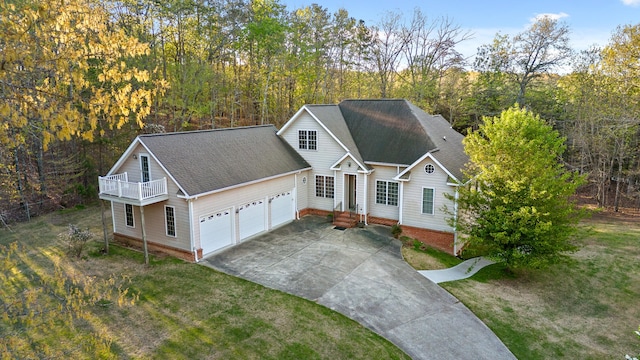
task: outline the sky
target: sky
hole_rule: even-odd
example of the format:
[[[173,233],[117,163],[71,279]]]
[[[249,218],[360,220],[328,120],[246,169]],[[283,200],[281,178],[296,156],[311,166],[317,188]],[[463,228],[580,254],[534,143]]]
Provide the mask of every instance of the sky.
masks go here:
[[[497,0],[280,0],[290,10],[297,9],[315,3],[327,9],[331,14],[343,7],[354,18],[364,20],[367,25],[375,25],[387,11],[401,12],[408,22],[415,8],[420,8],[423,14],[431,18],[446,17],[461,28],[470,31],[473,38],[458,45],[457,49],[466,57],[473,59],[479,46],[490,43],[497,33],[514,35],[524,30],[539,16],[547,14],[554,17],[567,24],[571,31],[571,45],[576,50],[588,49],[595,44],[602,46],[607,44],[612,34],[619,25],[635,25],[640,23],[640,0],[541,0],[531,1]]]

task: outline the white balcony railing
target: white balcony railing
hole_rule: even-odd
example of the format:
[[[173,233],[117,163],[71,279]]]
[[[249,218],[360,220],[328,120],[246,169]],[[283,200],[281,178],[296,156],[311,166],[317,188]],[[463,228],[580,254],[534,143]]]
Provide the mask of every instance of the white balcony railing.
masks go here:
[[[166,178],[164,178],[147,182],[129,182],[128,179],[127,172],[104,177],[99,177],[99,190],[101,195],[107,195],[136,200],[141,201],[168,194],[167,189],[167,183]]]

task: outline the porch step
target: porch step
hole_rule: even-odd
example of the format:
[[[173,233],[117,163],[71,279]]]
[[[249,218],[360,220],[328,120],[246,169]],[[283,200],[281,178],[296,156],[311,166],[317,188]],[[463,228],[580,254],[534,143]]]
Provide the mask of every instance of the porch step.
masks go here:
[[[350,215],[350,213],[348,212],[337,212],[334,219],[333,224],[333,225],[338,226],[340,226],[346,228],[351,228],[356,227],[358,221],[358,217],[354,214]]]

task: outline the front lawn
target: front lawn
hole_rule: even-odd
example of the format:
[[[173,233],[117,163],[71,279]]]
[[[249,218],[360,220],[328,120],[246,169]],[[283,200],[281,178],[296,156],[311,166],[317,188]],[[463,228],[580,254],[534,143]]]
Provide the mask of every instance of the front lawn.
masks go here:
[[[565,358],[588,359],[624,359],[625,354],[640,356],[640,341],[634,332],[640,324],[640,218],[600,214],[582,222],[577,242],[581,249],[570,257],[574,261],[542,270],[520,272],[516,276],[506,275],[500,265],[491,265],[469,279],[439,284],[459,299],[496,333],[512,352],[520,359],[544,359]],[[406,247],[403,252],[417,252],[410,247]]]
[[[89,278],[95,284],[107,279],[114,289],[120,287],[122,302],[90,299],[89,314],[69,328],[64,317],[48,318],[54,312],[42,307],[26,316],[18,310],[0,320],[0,333],[9,335],[0,337],[0,357],[16,358],[32,352],[41,356],[62,356],[66,358],[122,358],[195,359],[199,358],[286,359],[329,359],[352,358],[403,359],[408,357],[394,345],[350,319],[315,303],[217,272],[208,268],[167,257],[153,257],[150,265],[145,267],[141,253],[111,245],[111,255],[101,255],[101,241],[91,241],[82,259],[72,258],[65,254],[63,241],[57,237],[70,222],[101,236],[102,232],[99,209],[93,208],[69,210],[34,219],[30,222],[12,226],[12,232],[4,228],[0,229],[0,246],[18,242],[20,249],[11,257],[18,264],[0,274],[5,294],[32,294],[18,287],[39,289],[39,296],[49,302],[61,299],[59,291],[77,287],[72,281],[66,281],[60,289],[43,286],[43,279],[54,272],[54,263],[67,279]],[[103,339],[107,350],[97,351],[93,347],[96,339]],[[0,256],[0,262],[6,259],[6,249]],[[22,351],[11,353],[12,348]]]

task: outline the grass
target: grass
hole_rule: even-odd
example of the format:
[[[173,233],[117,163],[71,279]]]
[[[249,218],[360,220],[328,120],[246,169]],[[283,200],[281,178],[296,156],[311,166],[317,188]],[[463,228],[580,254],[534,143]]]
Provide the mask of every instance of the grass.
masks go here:
[[[403,236],[399,239],[403,242],[402,253],[405,260],[417,270],[429,270],[442,269],[455,266],[462,262],[462,260],[452,255],[425,245],[419,241],[405,236]]]
[[[80,330],[104,334],[110,341],[110,353],[103,357],[151,359],[241,358],[246,359],[316,359],[339,358],[408,359],[402,351],[386,340],[346,317],[318,304],[217,272],[211,269],[172,258],[152,256],[150,265],[145,267],[141,253],[111,245],[109,255],[101,255],[102,241],[91,241],[82,259],[71,258],[64,253],[64,246],[57,237],[71,222],[100,236],[102,232],[99,208],[89,207],[85,209],[68,210],[35,219],[28,223],[12,226],[12,231],[0,228],[0,246],[18,241],[23,248],[20,266],[22,272],[33,274],[52,271],[54,263],[58,263],[65,271],[97,279],[116,279],[115,284],[127,289],[129,296],[137,299],[133,305],[90,306],[90,321],[78,325]],[[42,346],[63,347],[60,351],[73,357],[90,357],[84,348],[85,344],[57,343],[54,338]]]
[[[518,359],[545,359],[569,357],[583,359],[621,359],[626,355],[640,355],[640,342],[634,332],[640,323],[640,219],[601,214],[582,223],[577,241],[581,249],[570,256],[572,261],[542,270],[531,270],[508,275],[499,264],[488,266],[469,279],[455,282],[448,282],[441,285],[459,299],[496,333]],[[403,252],[417,252],[409,246]]]

